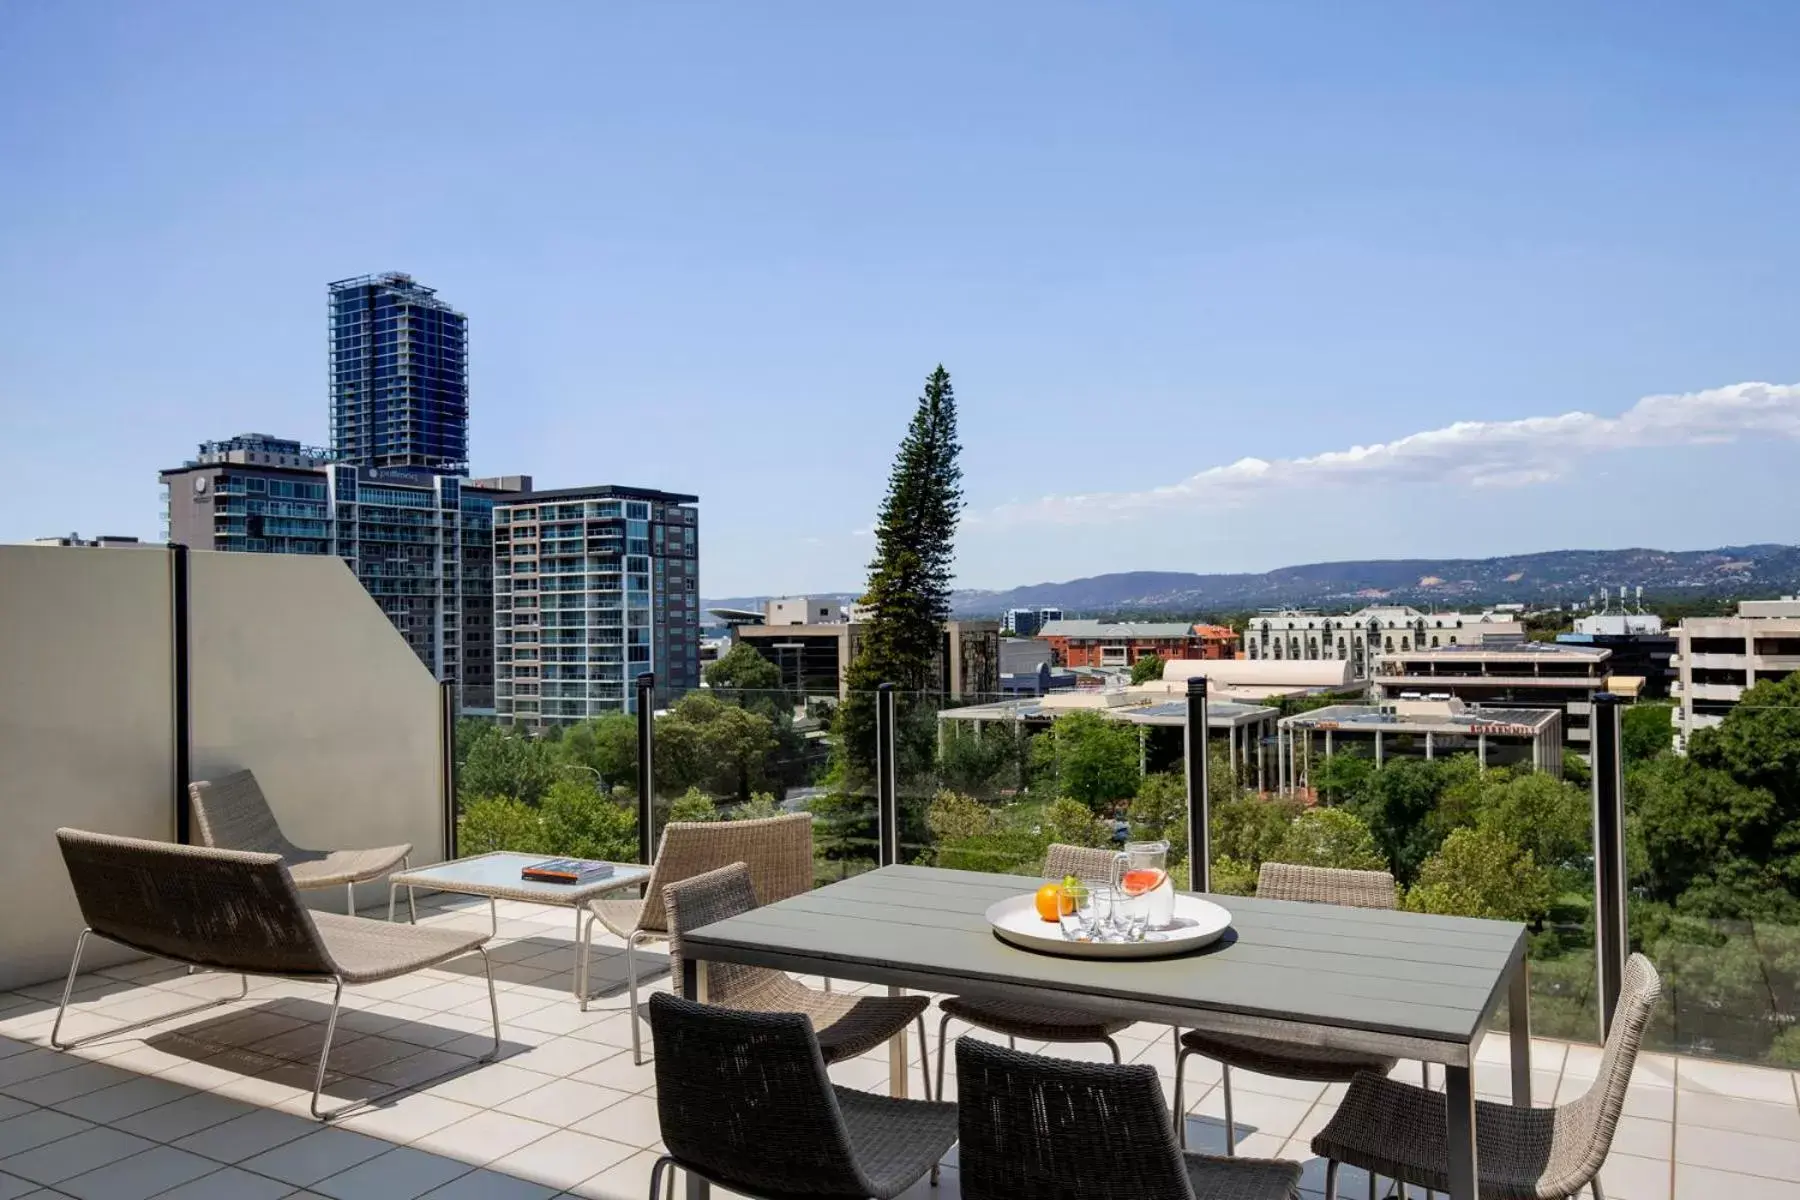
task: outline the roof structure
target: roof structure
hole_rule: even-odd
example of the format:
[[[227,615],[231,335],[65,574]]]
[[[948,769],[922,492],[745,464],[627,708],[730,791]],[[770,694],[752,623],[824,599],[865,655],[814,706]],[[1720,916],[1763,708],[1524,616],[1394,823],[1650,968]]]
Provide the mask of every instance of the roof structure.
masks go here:
[[[1038,631],[1038,637],[1153,639],[1151,638],[1183,638],[1193,636],[1193,626],[1182,622],[1112,622],[1095,619],[1064,619],[1046,622]]]

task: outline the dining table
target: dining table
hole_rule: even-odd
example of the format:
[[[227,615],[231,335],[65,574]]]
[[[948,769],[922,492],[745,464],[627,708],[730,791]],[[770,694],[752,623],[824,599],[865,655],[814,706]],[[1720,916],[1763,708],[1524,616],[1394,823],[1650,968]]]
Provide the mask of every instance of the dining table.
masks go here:
[[[1204,897],[1226,908],[1231,922],[1222,936],[1202,948],[1172,957],[1132,959],[1070,957],[1019,948],[997,937],[986,914],[995,903],[1034,891],[1040,882],[1027,877],[893,864],[684,933],[682,967],[685,994],[705,1002],[708,963],[734,963],[885,986],[894,994],[916,991],[1039,1005],[1186,1029],[1253,1036],[1440,1064],[1443,1068],[1450,1200],[1477,1200],[1478,1158],[1474,1077],[1478,1048],[1506,1004],[1512,1105],[1530,1107],[1531,1089],[1526,927],[1517,922],[1223,895]],[[910,1077],[905,1031],[889,1043],[890,1094],[905,1097]],[[708,1185],[689,1175],[689,1200],[709,1195]]]

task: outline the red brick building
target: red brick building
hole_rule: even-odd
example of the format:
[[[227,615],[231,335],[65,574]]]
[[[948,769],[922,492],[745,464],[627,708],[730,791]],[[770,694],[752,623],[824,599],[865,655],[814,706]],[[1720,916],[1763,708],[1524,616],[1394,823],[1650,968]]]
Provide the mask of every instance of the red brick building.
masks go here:
[[[1165,659],[1232,658],[1235,652],[1236,634],[1224,626],[1196,625],[1179,622],[1111,622],[1096,620],[1060,620],[1047,622],[1037,636],[1049,643],[1055,665],[1075,667],[1126,667],[1151,654]]]

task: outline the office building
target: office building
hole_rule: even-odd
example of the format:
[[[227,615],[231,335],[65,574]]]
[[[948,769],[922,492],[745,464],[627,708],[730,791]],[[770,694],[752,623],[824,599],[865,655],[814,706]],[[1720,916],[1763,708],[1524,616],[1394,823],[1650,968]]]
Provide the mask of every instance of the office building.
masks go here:
[[[497,719],[500,723],[536,726],[579,721],[612,712],[636,711],[635,677],[651,672],[656,678],[655,704],[661,708],[700,684],[697,496],[637,488],[602,485],[515,494],[495,507],[493,533]]]
[[[1245,657],[1255,659],[1349,660],[1354,679],[1367,679],[1374,659],[1381,654],[1404,653],[1417,649],[1523,640],[1524,626],[1513,614],[1425,613],[1405,605],[1376,605],[1338,616],[1311,610],[1286,609],[1260,613],[1249,622],[1244,641]]]
[[[1457,698],[1397,699],[1374,705],[1332,705],[1279,720],[1277,748],[1278,791],[1312,796],[1311,771],[1336,754],[1352,754],[1371,759],[1378,766],[1399,757],[1430,759],[1458,754],[1474,755],[1483,767],[1527,767],[1560,777],[1562,769],[1562,714],[1556,709],[1469,705]]]
[[[852,620],[787,626],[751,625],[735,627],[733,637],[754,649],[782,672],[782,687],[809,696],[844,698],[848,695],[848,675],[866,637],[867,623]],[[945,696],[956,698],[997,694],[1001,686],[1001,641],[998,621],[945,621],[940,651],[933,659],[934,689]]]
[[[1598,647],[1611,651],[1609,669],[1613,678],[1629,677],[1643,680],[1636,694],[1645,699],[1663,699],[1668,697],[1676,678],[1671,662],[1676,652],[1676,637],[1665,630],[1661,616],[1647,613],[1605,612],[1575,619],[1573,632],[1557,635],[1557,643]]]
[[[1563,715],[1563,736],[1569,747],[1585,753],[1589,747],[1592,695],[1609,687],[1611,652],[1599,647],[1533,642],[1451,645],[1377,655],[1373,682],[1378,700],[1440,700],[1455,697],[1470,705],[1554,709]]]
[[[1679,675],[1672,693],[1679,704],[1676,733],[1682,747],[1695,731],[1716,725],[1741,701],[1745,689],[1759,682],[1782,679],[1800,669],[1800,596],[1781,599],[1739,602],[1737,616],[1685,619],[1675,630],[1676,647],[1675,668]]]
[[[1231,658],[1237,635],[1223,626],[1197,626],[1182,622],[1119,622],[1085,619],[1064,619],[1048,621],[1036,634],[1050,644],[1056,665],[1072,667],[1108,667],[1127,668],[1141,659],[1153,655],[1167,659]]]
[[[843,620],[844,616],[840,605],[834,601],[807,597],[785,597],[765,601],[763,623],[767,626],[780,626],[835,623]]]
[[[1035,637],[1046,622],[1063,620],[1063,610],[1057,607],[1009,608],[1001,617],[1001,633],[1009,637],[1026,638]]]
[[[257,553],[335,555],[343,559],[415,652],[439,679],[457,683],[461,711],[480,713],[493,711],[492,511],[495,501],[511,493],[502,484],[530,484],[526,477],[480,482],[422,471],[379,469],[330,460],[328,452],[259,433],[201,444],[195,458],[163,473],[166,539],[200,549]]]
[[[408,275],[393,272],[331,282],[329,288],[330,439],[332,458],[357,466],[381,469],[409,468],[454,475],[468,474],[468,403],[467,318]]]

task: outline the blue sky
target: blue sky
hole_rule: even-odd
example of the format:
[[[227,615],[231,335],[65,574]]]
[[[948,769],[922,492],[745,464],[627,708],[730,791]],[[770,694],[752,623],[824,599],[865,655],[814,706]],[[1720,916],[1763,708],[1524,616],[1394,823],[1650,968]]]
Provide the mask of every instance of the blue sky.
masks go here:
[[[1800,497],[1792,482],[1800,410],[1800,77],[1792,68],[1800,6],[1769,5],[1102,4],[71,4],[18,0],[0,14],[0,542],[68,531],[158,534],[157,469],[181,461],[200,439],[247,430],[325,439],[325,283],[367,271],[408,270],[470,315],[475,472],[530,472],[545,487],[609,481],[699,492],[706,595],[858,587],[889,459],[926,372],[942,360],[959,390],[970,516],[958,562],[964,585],[1001,586],[1125,569],[1240,570],[1331,558],[1490,554],[1562,547],[1793,541]]]

